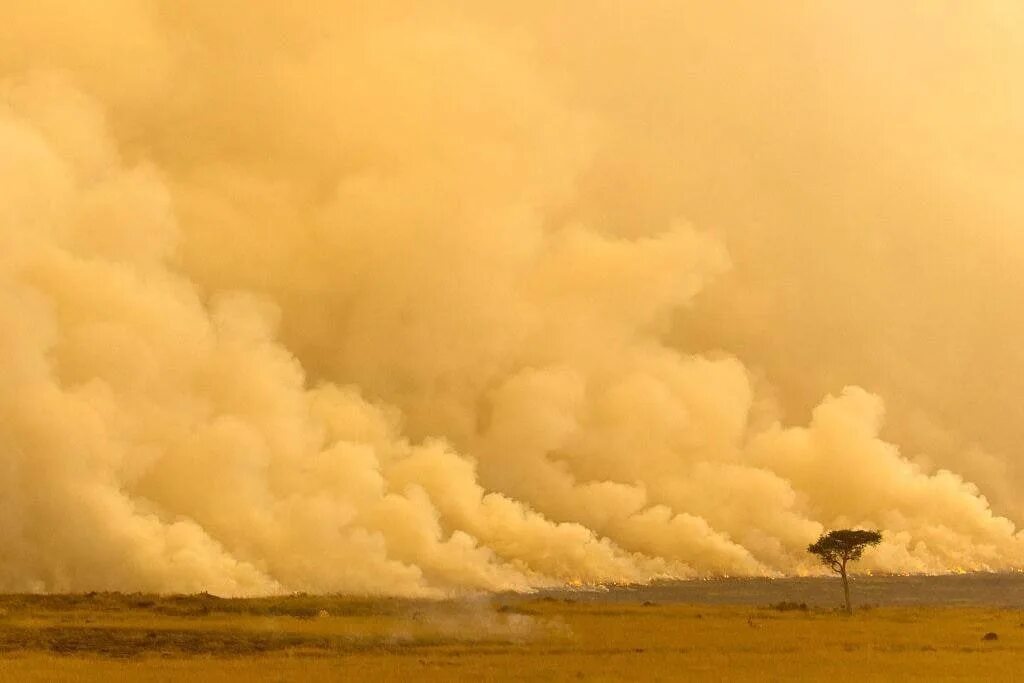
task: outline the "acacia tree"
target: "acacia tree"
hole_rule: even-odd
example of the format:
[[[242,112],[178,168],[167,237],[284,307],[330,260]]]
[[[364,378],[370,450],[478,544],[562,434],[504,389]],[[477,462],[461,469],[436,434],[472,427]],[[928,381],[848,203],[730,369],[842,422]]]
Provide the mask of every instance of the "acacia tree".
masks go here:
[[[866,547],[877,545],[882,539],[881,532],[872,530],[856,530],[844,529],[831,531],[823,535],[814,543],[808,546],[808,552],[818,556],[822,563],[828,566],[842,577],[845,600],[845,609],[848,615],[853,613],[849,589],[847,570],[848,562],[860,559]]]

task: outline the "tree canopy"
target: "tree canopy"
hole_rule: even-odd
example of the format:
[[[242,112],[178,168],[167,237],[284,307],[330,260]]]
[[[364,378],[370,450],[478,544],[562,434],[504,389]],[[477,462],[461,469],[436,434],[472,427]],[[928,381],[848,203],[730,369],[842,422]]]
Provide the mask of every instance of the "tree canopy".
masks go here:
[[[854,530],[844,529],[832,531],[822,535],[816,542],[808,546],[808,552],[818,556],[825,565],[830,567],[838,573],[844,573],[846,563],[860,559],[865,549],[881,542],[882,536],[880,532],[872,530]]]

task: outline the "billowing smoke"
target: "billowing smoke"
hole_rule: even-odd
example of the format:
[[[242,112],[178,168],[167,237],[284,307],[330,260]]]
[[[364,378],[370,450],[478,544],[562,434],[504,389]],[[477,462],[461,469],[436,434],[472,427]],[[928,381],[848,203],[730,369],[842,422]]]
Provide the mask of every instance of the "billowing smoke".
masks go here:
[[[932,572],[1024,566],[1018,467],[1011,455],[1023,375],[1019,220],[1024,212],[1012,149],[1024,133],[1019,95],[1010,82],[1024,58],[1013,6],[973,3],[951,16],[875,3],[786,5],[683,2],[447,3],[76,2],[4,3],[0,54],[0,590],[158,590],[250,594],[295,590],[414,595],[709,575],[766,575],[818,571],[803,549],[826,527],[884,528],[886,540],[862,565],[875,570]],[[893,396],[892,432],[884,432],[882,396]]]

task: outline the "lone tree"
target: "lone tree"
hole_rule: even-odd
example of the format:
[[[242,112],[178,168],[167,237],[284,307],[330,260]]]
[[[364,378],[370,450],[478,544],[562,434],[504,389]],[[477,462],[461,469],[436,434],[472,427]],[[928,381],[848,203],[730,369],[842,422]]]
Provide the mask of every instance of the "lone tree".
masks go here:
[[[850,598],[847,570],[848,562],[860,559],[866,547],[877,545],[883,539],[880,531],[868,530],[856,530],[844,529],[831,531],[823,535],[814,543],[808,546],[808,552],[818,556],[822,563],[828,566],[842,577],[845,599],[845,609],[848,614],[852,614],[853,610]]]

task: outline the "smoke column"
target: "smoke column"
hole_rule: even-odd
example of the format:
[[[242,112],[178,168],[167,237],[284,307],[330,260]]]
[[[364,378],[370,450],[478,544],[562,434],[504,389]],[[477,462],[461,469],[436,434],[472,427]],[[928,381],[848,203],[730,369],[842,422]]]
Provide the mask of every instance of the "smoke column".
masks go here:
[[[1024,136],[1024,101],[1014,83],[1024,60],[1017,4],[984,1],[951,8],[884,3],[524,2],[395,3],[0,0],[0,558],[0,591],[206,591],[227,595],[312,591],[415,596],[676,577],[819,572],[803,549],[827,527],[884,528],[885,541],[862,565],[877,571],[916,572],[1020,568],[1024,562],[1020,400],[1024,392],[1021,170],[1015,154]]]

